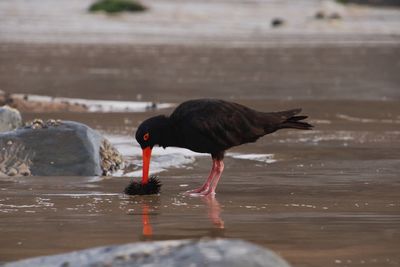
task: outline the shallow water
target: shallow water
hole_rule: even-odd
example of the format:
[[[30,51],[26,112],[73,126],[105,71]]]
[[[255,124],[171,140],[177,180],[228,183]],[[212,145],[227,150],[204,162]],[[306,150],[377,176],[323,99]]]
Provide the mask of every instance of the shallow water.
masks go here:
[[[163,183],[162,192],[157,196],[127,196],[121,193],[130,180],[126,177],[101,178],[95,177],[44,177],[0,178],[0,227],[2,234],[0,241],[0,253],[2,262],[33,256],[44,255],[109,244],[116,244],[147,240],[212,237],[244,238],[272,249],[296,266],[394,266],[400,263],[398,251],[400,244],[400,199],[399,194],[400,134],[397,115],[372,115],[365,112],[366,118],[353,119],[359,115],[347,111],[344,105],[334,105],[341,108],[340,114],[313,113],[311,121],[317,125],[316,131],[281,131],[252,144],[233,149],[226,157],[226,168],[215,199],[186,197],[179,193],[201,184],[208,173],[211,164],[210,157],[174,149],[157,152],[153,160],[160,163],[172,158],[172,163],[165,165],[164,171],[158,174]],[[101,114],[86,115],[82,119],[89,115],[93,127],[102,130],[125,155],[128,162],[140,162],[140,156],[132,137],[127,134],[134,131],[134,123],[124,130],[119,130],[106,122],[93,124],[93,117],[100,121]],[[315,102],[308,102],[304,105],[308,114],[318,107]],[[262,161],[256,155],[271,154],[276,162]],[[384,105],[398,115],[399,107],[389,102]],[[116,121],[121,120],[126,114],[107,114]],[[181,157],[173,157],[181,152],[191,160],[181,162]],[[68,120],[77,114],[57,114]],[[377,109],[381,102],[367,104]],[[258,106],[259,102],[255,101],[249,105]],[[139,116],[150,116],[152,111]],[[329,101],[324,106],[329,110]],[[56,114],[47,114],[51,118]]]

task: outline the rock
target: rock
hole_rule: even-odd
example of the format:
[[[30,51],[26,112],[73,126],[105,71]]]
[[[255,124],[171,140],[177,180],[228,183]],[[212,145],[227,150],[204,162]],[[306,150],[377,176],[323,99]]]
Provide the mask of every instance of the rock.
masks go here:
[[[65,266],[94,266],[98,267],[113,266],[128,266],[137,267],[141,266],[162,267],[189,266],[245,267],[289,267],[288,263],[271,251],[241,240],[229,239],[216,239],[214,240],[179,240],[137,243],[95,248],[57,255],[34,258],[5,264],[4,267]]]
[[[283,25],[284,24],[284,20],[280,18],[274,18],[271,22],[271,26],[274,27],[279,27]]]
[[[19,111],[6,105],[1,107],[0,108],[0,132],[10,131],[15,129],[21,126],[22,124],[22,119]]]
[[[324,11],[317,11],[315,15],[315,18],[318,19],[324,19],[325,17],[326,16]]]
[[[24,176],[29,175],[49,176],[53,175],[58,176],[95,176],[112,173],[122,167],[123,162],[122,157],[116,149],[96,131],[85,125],[80,123],[69,121],[49,120],[45,122],[39,118],[29,123],[24,127],[11,132],[0,133],[0,169],[3,174]]]
[[[334,20],[338,20],[342,19],[342,17],[339,13],[334,11],[328,15],[323,11],[318,11],[315,15],[315,19],[321,20],[325,19]]]

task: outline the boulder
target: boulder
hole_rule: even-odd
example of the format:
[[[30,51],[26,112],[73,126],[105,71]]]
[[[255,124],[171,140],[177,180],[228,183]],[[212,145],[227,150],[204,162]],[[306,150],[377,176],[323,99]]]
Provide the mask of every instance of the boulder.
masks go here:
[[[6,105],[1,107],[0,108],[0,132],[10,131],[15,129],[21,126],[22,124],[22,120],[21,115],[19,111]]]
[[[63,254],[34,258],[4,264],[4,267],[33,267],[38,266],[42,267],[59,266],[90,266],[103,267],[116,266],[120,267],[125,266],[139,267],[140,266],[163,267],[190,266],[243,267],[290,267],[285,261],[273,252],[245,241],[232,239],[217,239],[213,240],[180,240],[149,242],[136,243],[95,248]]]
[[[80,123],[70,121],[48,120],[46,123],[41,120],[35,120],[26,126],[10,132],[0,133],[0,174],[12,176],[17,175],[58,176],[93,176],[106,175],[122,167],[122,157],[109,142],[96,131],[85,125]]]

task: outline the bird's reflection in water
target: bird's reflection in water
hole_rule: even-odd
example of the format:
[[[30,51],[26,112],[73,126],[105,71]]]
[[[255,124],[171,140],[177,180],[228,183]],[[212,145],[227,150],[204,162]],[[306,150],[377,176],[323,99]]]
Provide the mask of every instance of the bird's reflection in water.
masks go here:
[[[151,237],[153,234],[152,226],[151,225],[149,215],[149,205],[145,203],[142,203],[142,220],[143,230],[142,232],[144,237]]]
[[[221,206],[217,199],[216,199],[215,195],[210,194],[201,198],[202,200],[207,206],[208,217],[217,229],[224,229],[224,222],[221,218]]]
[[[138,214],[141,214],[142,229],[142,234],[140,238],[140,240],[144,241],[149,240],[153,240],[153,227],[151,223],[151,218],[158,215],[158,211],[160,206],[160,197],[158,196],[152,196],[150,197],[146,197],[142,198],[139,202],[139,206],[141,210]]]
[[[145,197],[140,196],[140,197],[130,197],[131,204],[130,206],[134,212],[127,213],[130,215],[134,215],[135,221],[141,225],[141,231],[135,231],[138,235],[139,240],[145,241],[153,239],[153,228],[151,222],[151,216],[157,215],[157,211],[160,205],[160,196],[143,196]],[[141,224],[139,223],[141,220]]]
[[[159,234],[155,238],[152,223],[152,217],[154,220],[154,216],[162,216],[162,212],[160,215],[160,210],[162,211],[160,197],[158,196],[153,196],[151,197],[147,197],[133,198],[134,202],[133,207],[135,207],[135,212],[130,215],[142,216],[140,220],[137,216],[135,220],[137,222],[141,222],[141,232],[139,235],[139,239],[143,241],[157,239],[165,239],[169,236],[163,234]],[[203,232],[200,236],[194,235],[193,236],[189,235],[188,238],[195,238],[204,236],[221,237],[223,236],[225,227],[224,222],[221,217],[221,213],[222,209],[220,204],[214,195],[209,195],[198,198],[185,199],[185,201],[189,202],[189,205],[198,206],[199,202],[205,203],[206,212],[202,214],[207,217],[213,226],[208,233]],[[176,237],[181,237],[181,235],[177,235]],[[173,239],[174,235],[169,237]],[[157,232],[156,228],[154,232]]]

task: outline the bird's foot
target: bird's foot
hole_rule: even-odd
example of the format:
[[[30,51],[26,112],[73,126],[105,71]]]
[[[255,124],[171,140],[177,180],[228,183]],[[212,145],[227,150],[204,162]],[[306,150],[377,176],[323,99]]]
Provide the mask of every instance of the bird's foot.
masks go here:
[[[205,191],[208,191],[209,189],[209,187],[205,186],[204,186],[191,190],[189,190],[183,193],[186,195],[195,194],[201,193]]]
[[[196,189],[188,191],[187,190],[184,194],[188,196],[195,197],[213,196],[215,195],[215,191],[210,188],[205,188],[207,189],[200,190]]]

